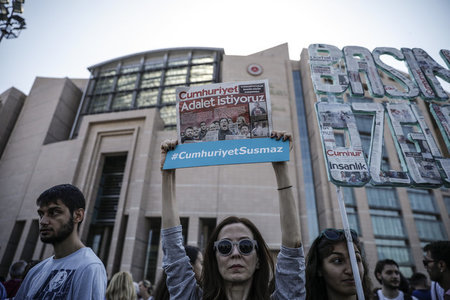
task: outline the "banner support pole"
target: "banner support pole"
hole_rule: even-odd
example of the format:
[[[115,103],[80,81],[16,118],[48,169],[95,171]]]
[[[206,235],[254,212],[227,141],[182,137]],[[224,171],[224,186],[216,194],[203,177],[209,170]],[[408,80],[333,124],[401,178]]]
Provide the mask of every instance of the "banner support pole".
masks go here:
[[[343,227],[345,234],[351,265],[353,275],[355,282],[358,300],[365,300],[362,285],[361,279],[359,275],[359,269],[357,263],[352,236],[350,230],[349,224],[342,192],[340,186],[336,186],[337,193],[339,206],[342,219]]]

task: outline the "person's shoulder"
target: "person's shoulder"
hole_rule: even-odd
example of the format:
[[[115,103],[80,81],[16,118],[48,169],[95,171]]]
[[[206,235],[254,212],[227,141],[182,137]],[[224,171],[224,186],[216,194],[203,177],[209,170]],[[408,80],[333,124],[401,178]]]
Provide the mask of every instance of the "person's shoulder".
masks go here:
[[[76,251],[76,260],[80,260],[80,264],[85,265],[87,265],[95,263],[103,264],[99,257],[97,256],[91,248],[87,247],[84,247]]]

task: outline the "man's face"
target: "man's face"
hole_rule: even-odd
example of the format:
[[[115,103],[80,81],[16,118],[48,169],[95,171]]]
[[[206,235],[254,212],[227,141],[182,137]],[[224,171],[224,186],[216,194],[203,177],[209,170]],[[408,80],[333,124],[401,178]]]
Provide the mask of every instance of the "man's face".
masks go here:
[[[224,130],[228,130],[228,120],[226,119],[221,119],[219,123],[220,127],[220,129]]]
[[[193,132],[194,137],[198,137],[200,132],[200,129],[198,127],[194,127],[193,130],[194,134]]]
[[[47,206],[40,206],[38,210],[39,217],[40,231],[40,235],[41,241],[45,243],[49,243],[53,244],[62,242],[73,232],[74,228],[74,221],[73,217],[70,213],[69,209],[62,201],[58,199],[56,203],[51,203]]]
[[[207,123],[204,122],[200,123],[201,132],[202,131],[206,131],[207,129],[206,124]]]
[[[185,135],[188,137],[193,137],[193,129],[191,128],[187,128],[186,131]]]
[[[385,265],[381,273],[378,273],[377,278],[381,279],[382,285],[391,289],[398,289],[400,285],[400,273],[398,267],[395,265],[391,265],[387,264],[389,265]]]
[[[249,129],[248,126],[242,126],[241,129],[241,135],[247,135],[249,133]]]
[[[427,251],[426,255],[424,257],[424,262],[426,263],[425,267],[429,275],[431,280],[439,282],[440,279],[442,274],[439,271],[438,265],[437,261],[433,259],[430,251]]]

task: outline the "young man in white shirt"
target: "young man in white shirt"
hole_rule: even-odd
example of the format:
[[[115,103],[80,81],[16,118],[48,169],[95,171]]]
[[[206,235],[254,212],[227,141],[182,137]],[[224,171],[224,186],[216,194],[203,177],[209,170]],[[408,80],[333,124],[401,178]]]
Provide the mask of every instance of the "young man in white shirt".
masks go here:
[[[16,299],[94,299],[103,300],[105,296],[106,284],[106,272],[102,262],[91,249],[84,246],[79,237],[78,232],[79,225],[83,221],[85,212],[85,200],[83,195],[77,187],[69,184],[61,184],[53,187],[43,192],[36,201],[38,208],[40,231],[40,238],[42,242],[52,244],[54,249],[54,256],[47,258],[30,270],[16,295]]]

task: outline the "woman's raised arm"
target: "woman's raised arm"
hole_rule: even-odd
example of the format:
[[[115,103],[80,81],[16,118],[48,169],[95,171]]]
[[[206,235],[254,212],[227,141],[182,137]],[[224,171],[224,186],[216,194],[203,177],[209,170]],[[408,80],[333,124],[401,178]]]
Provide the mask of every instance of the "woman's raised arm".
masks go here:
[[[297,204],[294,197],[292,186],[290,181],[287,162],[273,162],[272,164],[274,169],[278,188],[279,203],[280,211],[280,218],[282,237],[282,245],[291,248],[297,248],[301,246],[300,227],[300,223]],[[273,131],[271,137],[277,139],[289,140],[291,149],[292,138],[291,135],[281,131]]]
[[[175,181],[176,169],[163,170],[163,166],[165,161],[167,152],[174,149],[177,144],[177,140],[165,140],[161,145],[161,161],[162,183],[162,228],[169,228],[174,227],[180,225],[180,220],[179,216],[177,203],[176,198],[176,179]]]

